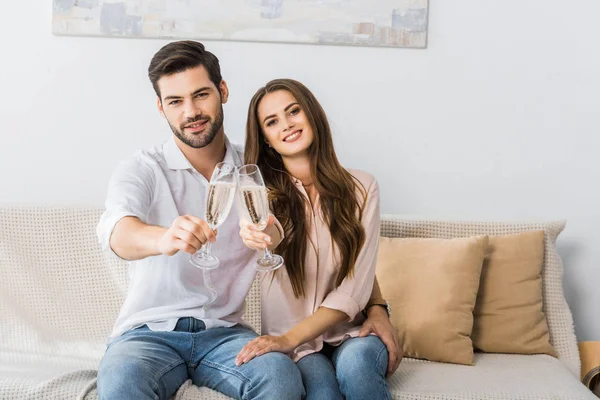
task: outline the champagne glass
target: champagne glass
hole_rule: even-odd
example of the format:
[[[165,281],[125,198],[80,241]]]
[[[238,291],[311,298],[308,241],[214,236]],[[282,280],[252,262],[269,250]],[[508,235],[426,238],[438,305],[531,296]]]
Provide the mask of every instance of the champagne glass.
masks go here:
[[[205,220],[211,229],[215,229],[219,227],[227,217],[231,209],[235,195],[236,179],[236,167],[228,163],[222,162],[217,164],[213,172],[206,195],[205,216]],[[219,259],[215,256],[211,254],[211,243],[207,242],[196,253],[190,256],[190,263],[195,266],[207,270],[211,270],[219,267]]]
[[[269,206],[266,187],[260,171],[257,165],[253,164],[249,164],[240,168],[238,175],[238,188],[242,205],[242,209],[247,219],[253,224],[255,228],[261,231],[266,228],[269,215]],[[282,266],[284,261],[280,255],[273,254],[265,247],[263,257],[257,260],[255,268],[260,271],[270,271],[275,270]]]

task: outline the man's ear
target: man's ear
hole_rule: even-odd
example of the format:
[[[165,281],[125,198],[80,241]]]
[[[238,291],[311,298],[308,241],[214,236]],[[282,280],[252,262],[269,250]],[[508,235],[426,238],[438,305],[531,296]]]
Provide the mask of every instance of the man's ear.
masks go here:
[[[164,116],[165,116],[162,103],[162,100],[157,95],[157,107],[159,112]]]
[[[227,102],[229,93],[228,87],[225,81],[223,80],[222,80],[219,86],[219,88],[221,95],[221,100],[222,104],[225,104]]]

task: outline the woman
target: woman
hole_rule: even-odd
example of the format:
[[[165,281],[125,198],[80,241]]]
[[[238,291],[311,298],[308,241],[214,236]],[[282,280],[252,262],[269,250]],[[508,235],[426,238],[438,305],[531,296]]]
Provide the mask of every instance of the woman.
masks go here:
[[[270,82],[256,93],[249,106],[245,153],[245,163],[259,165],[269,192],[272,210],[284,237],[274,250],[285,258],[285,266],[272,273],[262,275],[262,336],[250,342],[239,354],[236,363],[241,364],[268,352],[276,351],[290,354],[301,371],[308,399],[392,399],[384,379],[389,356],[386,348],[377,336],[357,337],[364,319],[361,313],[368,301],[373,287],[378,246],[380,221],[378,185],[372,176],[362,171],[344,169],[338,162],[333,146],[331,131],[324,111],[310,90],[296,80],[281,79]],[[270,244],[270,237],[247,224],[242,224],[241,234],[246,246],[259,250]]]

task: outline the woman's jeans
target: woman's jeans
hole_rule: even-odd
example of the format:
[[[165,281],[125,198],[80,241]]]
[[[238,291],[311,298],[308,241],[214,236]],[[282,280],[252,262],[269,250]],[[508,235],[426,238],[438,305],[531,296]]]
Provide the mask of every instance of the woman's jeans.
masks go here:
[[[297,364],[301,372],[307,400],[362,400],[366,399],[381,400],[391,400],[391,395],[388,389],[385,377],[388,361],[388,352],[382,341],[376,336],[371,335],[363,338],[352,338],[347,340],[339,346],[335,347],[325,344],[322,351],[308,355],[299,360]]]

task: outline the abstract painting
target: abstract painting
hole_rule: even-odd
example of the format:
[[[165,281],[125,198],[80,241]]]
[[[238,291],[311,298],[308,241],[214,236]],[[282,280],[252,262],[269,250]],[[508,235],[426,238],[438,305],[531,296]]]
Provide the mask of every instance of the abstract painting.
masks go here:
[[[53,33],[59,35],[69,35],[224,40],[388,47],[425,48],[427,43],[428,11],[428,0],[118,0],[53,0]]]

